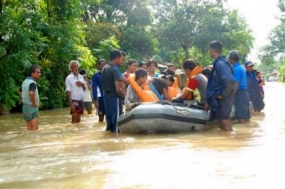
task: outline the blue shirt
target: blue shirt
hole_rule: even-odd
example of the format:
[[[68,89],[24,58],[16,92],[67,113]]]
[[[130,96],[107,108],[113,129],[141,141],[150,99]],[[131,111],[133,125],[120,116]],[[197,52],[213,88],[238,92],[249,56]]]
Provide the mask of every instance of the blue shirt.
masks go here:
[[[245,68],[244,68],[239,62],[234,65],[233,64],[234,80],[239,83],[238,90],[248,89],[247,88],[247,77]]]

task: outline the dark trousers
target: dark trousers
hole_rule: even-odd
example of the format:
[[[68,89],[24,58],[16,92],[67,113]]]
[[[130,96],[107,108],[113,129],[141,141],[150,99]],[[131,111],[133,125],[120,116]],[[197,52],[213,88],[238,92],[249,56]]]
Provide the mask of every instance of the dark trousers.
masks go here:
[[[236,118],[237,120],[244,119],[250,119],[249,101],[249,96],[247,90],[238,90],[235,94],[234,102],[235,106]]]
[[[107,125],[106,130],[108,130],[112,132],[118,132],[118,121],[117,123],[118,118],[122,113],[122,99],[119,98],[106,95],[104,95],[105,110],[106,118]]]
[[[210,121],[217,119],[218,120],[225,120],[230,119],[230,115],[233,103],[234,95],[235,94],[231,94],[226,97],[222,99],[217,99],[218,107],[219,108],[215,111],[211,111],[210,114]]]

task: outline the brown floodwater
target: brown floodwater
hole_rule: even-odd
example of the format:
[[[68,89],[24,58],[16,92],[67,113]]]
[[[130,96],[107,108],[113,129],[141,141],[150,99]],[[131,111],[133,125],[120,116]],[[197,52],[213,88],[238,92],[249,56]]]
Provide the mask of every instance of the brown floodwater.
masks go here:
[[[143,134],[139,135],[129,134],[113,134],[105,131],[105,123],[99,124],[96,115],[84,115],[80,124],[71,124],[67,108],[41,112],[39,131],[27,131],[21,114],[13,114],[0,117],[0,188],[22,188],[27,189],[36,188],[85,189],[94,188],[103,189],[122,188],[126,189],[171,188],[251,188],[285,188],[285,114],[284,110],[285,88],[281,83],[266,83],[265,89],[266,95],[265,99],[266,107],[262,113],[252,115],[251,123],[243,125],[234,124],[234,133],[228,133],[219,131],[216,126],[206,131],[190,133],[170,134]]]

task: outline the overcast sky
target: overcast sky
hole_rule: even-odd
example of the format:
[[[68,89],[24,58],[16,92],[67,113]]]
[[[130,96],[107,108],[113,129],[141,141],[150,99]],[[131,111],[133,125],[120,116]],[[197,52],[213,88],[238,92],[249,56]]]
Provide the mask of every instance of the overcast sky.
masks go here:
[[[269,43],[268,40],[268,35],[270,32],[279,22],[276,18],[279,14],[279,10],[277,6],[277,4],[278,0],[228,0],[228,6],[231,8],[238,9],[239,13],[244,17],[245,17],[246,21],[250,28],[253,32],[253,36],[255,37],[254,46],[254,48],[248,58],[249,59],[254,61],[258,61],[257,58],[258,53],[259,49],[260,48]]]

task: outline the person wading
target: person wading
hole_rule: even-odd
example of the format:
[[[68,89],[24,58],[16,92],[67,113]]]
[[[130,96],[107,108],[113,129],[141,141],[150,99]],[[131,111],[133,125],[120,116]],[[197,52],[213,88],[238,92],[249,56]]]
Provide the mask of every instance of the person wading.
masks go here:
[[[76,123],[80,122],[81,116],[83,113],[83,100],[85,95],[86,83],[82,75],[81,76],[78,72],[79,65],[80,65],[78,61],[72,60],[69,64],[69,69],[71,72],[71,74],[67,76],[66,80],[65,81],[68,100],[70,104],[70,113],[72,116],[72,123]]]
[[[27,124],[27,129],[30,130],[38,130],[39,120],[39,112],[38,108],[40,103],[37,85],[36,80],[40,79],[41,73],[40,69],[36,66],[31,66],[29,70],[29,75],[23,82],[19,93],[22,99],[23,107],[22,106],[23,116]]]
[[[118,132],[118,125],[117,121],[118,117],[122,114],[122,101],[125,97],[125,91],[122,87],[121,83],[124,77],[119,70],[118,67],[122,64],[124,57],[121,52],[122,51],[117,50],[113,50],[110,54],[110,64],[106,65],[102,71],[102,84],[104,93],[104,97],[105,109],[107,125],[106,130],[109,131],[114,132]]]
[[[218,41],[213,41],[210,45],[210,52],[209,50],[210,56],[214,59],[213,63],[213,68],[210,75],[208,82],[207,89],[207,105],[205,108],[207,112],[208,108],[211,110],[210,115],[210,120],[214,120],[217,119],[218,124],[221,130],[232,131],[232,128],[230,120],[230,114],[232,107],[233,103],[233,99],[235,91],[235,83],[232,69],[230,65],[226,60],[224,56],[221,56],[222,48],[222,43]]]

